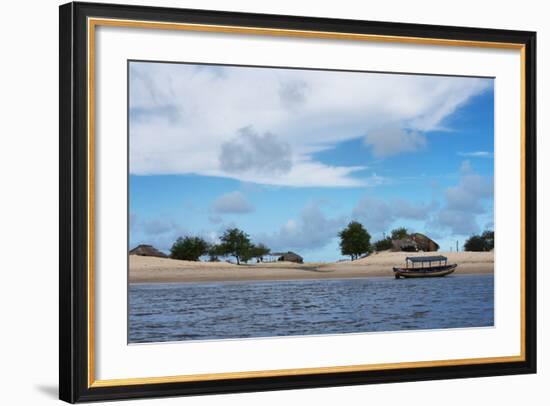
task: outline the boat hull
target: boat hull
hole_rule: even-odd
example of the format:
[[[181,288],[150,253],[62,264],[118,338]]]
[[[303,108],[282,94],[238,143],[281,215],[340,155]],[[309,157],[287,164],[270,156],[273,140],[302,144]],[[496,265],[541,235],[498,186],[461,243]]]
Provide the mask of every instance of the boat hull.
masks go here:
[[[428,268],[419,268],[415,269],[407,268],[393,268],[394,274],[396,279],[403,278],[419,278],[438,277],[442,277],[453,273],[457,266],[457,264]]]

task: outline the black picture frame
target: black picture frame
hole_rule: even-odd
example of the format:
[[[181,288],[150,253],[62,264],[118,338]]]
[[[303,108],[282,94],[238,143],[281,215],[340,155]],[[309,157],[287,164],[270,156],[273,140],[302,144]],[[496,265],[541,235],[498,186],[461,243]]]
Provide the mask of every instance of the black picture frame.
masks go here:
[[[428,380],[536,373],[536,36],[535,32],[365,21],[166,8],[85,3],[68,3],[60,7],[60,32],[59,36],[60,62],[60,98],[59,113],[60,135],[60,207],[59,332],[59,398],[68,402],[75,402],[152,397],[227,393]],[[88,256],[88,222],[87,213],[89,202],[87,170],[87,127],[88,123],[87,92],[87,21],[89,17],[266,28],[274,29],[363,34],[386,36],[518,44],[523,47],[525,61],[524,70],[524,146],[525,150],[524,220],[525,237],[524,244],[524,359],[520,361],[463,365],[435,366],[352,372],[323,373],[186,382],[173,382],[94,387],[90,385],[88,373],[89,315],[87,311],[89,289],[87,276]]]

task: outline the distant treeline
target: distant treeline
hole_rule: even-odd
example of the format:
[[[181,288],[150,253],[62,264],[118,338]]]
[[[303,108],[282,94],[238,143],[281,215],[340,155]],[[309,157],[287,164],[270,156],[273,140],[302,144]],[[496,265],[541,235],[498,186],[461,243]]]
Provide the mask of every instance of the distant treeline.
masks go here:
[[[346,228],[339,233],[341,254],[349,256],[354,260],[375,251],[383,251],[392,249],[394,240],[403,240],[409,238],[409,233],[407,229],[403,227],[396,228],[391,231],[389,236],[383,238],[370,244],[371,236],[366,228],[360,222],[351,221]],[[486,230],[480,235],[474,235],[467,239],[464,246],[464,251],[491,251],[494,247],[494,231],[490,230]]]
[[[490,251],[494,249],[494,231],[490,230],[486,230],[480,235],[473,235],[467,239],[464,245],[464,251]]]
[[[249,235],[237,228],[231,228],[226,230],[220,238],[220,244],[211,244],[202,238],[197,236],[179,237],[170,249],[170,257],[176,259],[182,260],[197,261],[202,257],[208,255],[210,261],[218,261],[218,257],[229,256],[235,258],[237,264],[245,263],[254,258],[259,261],[263,261],[263,257],[270,253],[270,249],[262,243],[256,245],[251,242]]]
[[[171,258],[183,260],[198,261],[201,257],[208,256],[210,261],[218,261],[220,257],[234,257],[238,265],[242,262],[247,263],[250,259],[255,259],[259,262],[263,262],[263,257],[269,255],[272,250],[262,243],[255,244],[251,241],[250,236],[238,228],[229,228],[221,235],[219,244],[212,244],[197,236],[188,236],[178,238],[171,248],[170,253]],[[366,228],[360,222],[352,221],[342,230],[338,233],[340,248],[342,255],[349,256],[354,260],[375,251],[391,250],[394,240],[401,240],[409,238],[409,233],[406,228],[400,227],[392,230],[388,236],[371,243],[371,236]],[[494,247],[494,231],[486,230],[480,235],[472,235],[464,244],[464,251],[491,251]]]
[[[255,244],[251,241],[250,236],[238,228],[229,228],[221,235],[219,244],[213,244],[198,236],[192,236],[180,237],[175,241],[170,250],[170,257],[174,259],[193,261],[199,261],[201,257],[207,256],[211,262],[219,261],[220,257],[234,257],[237,263],[246,263],[253,258],[259,262],[263,262],[263,257],[269,255],[271,251],[266,245],[261,243]],[[370,252],[390,249],[392,245],[392,239],[399,239],[406,238],[408,233],[406,228],[399,228],[392,230],[391,236],[371,244],[371,236],[361,223],[354,221],[348,224],[346,228],[339,232],[341,253],[354,260]]]

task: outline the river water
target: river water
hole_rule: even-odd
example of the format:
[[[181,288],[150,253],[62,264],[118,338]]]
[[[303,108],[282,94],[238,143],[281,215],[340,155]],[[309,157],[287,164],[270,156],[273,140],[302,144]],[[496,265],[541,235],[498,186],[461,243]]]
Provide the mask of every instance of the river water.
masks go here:
[[[452,275],[442,278],[396,280],[391,278],[345,279],[324,280],[209,283],[133,284],[129,286],[129,301],[130,307],[128,341],[134,343],[305,335],[336,334],[367,332],[492,326],[494,322],[494,290],[493,275]]]

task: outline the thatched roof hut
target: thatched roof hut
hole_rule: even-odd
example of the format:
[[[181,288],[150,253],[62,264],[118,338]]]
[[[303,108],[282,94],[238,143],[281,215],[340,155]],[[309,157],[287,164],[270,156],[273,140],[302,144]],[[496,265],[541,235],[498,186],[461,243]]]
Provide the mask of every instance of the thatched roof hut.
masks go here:
[[[418,251],[417,243],[413,240],[408,238],[404,239],[392,240],[392,248],[391,250],[395,252],[401,251],[410,252],[414,252]]]
[[[415,233],[410,235],[404,239],[392,240],[392,251],[396,252],[399,251],[414,252],[418,251],[429,252],[434,252],[439,250],[439,245],[434,241],[425,235],[420,233]]]
[[[413,241],[417,244],[417,247],[419,251],[430,252],[434,252],[439,250],[439,245],[434,241],[425,235],[420,233],[415,233],[410,236]]]
[[[154,257],[167,258],[168,256],[151,245],[145,244],[141,244],[136,247],[131,250],[130,250],[129,254],[132,255],[147,256]]]
[[[282,253],[274,253],[271,255],[277,255],[278,257],[278,261],[292,262],[297,263],[303,263],[303,258],[299,255],[293,252],[289,251],[290,252]]]

